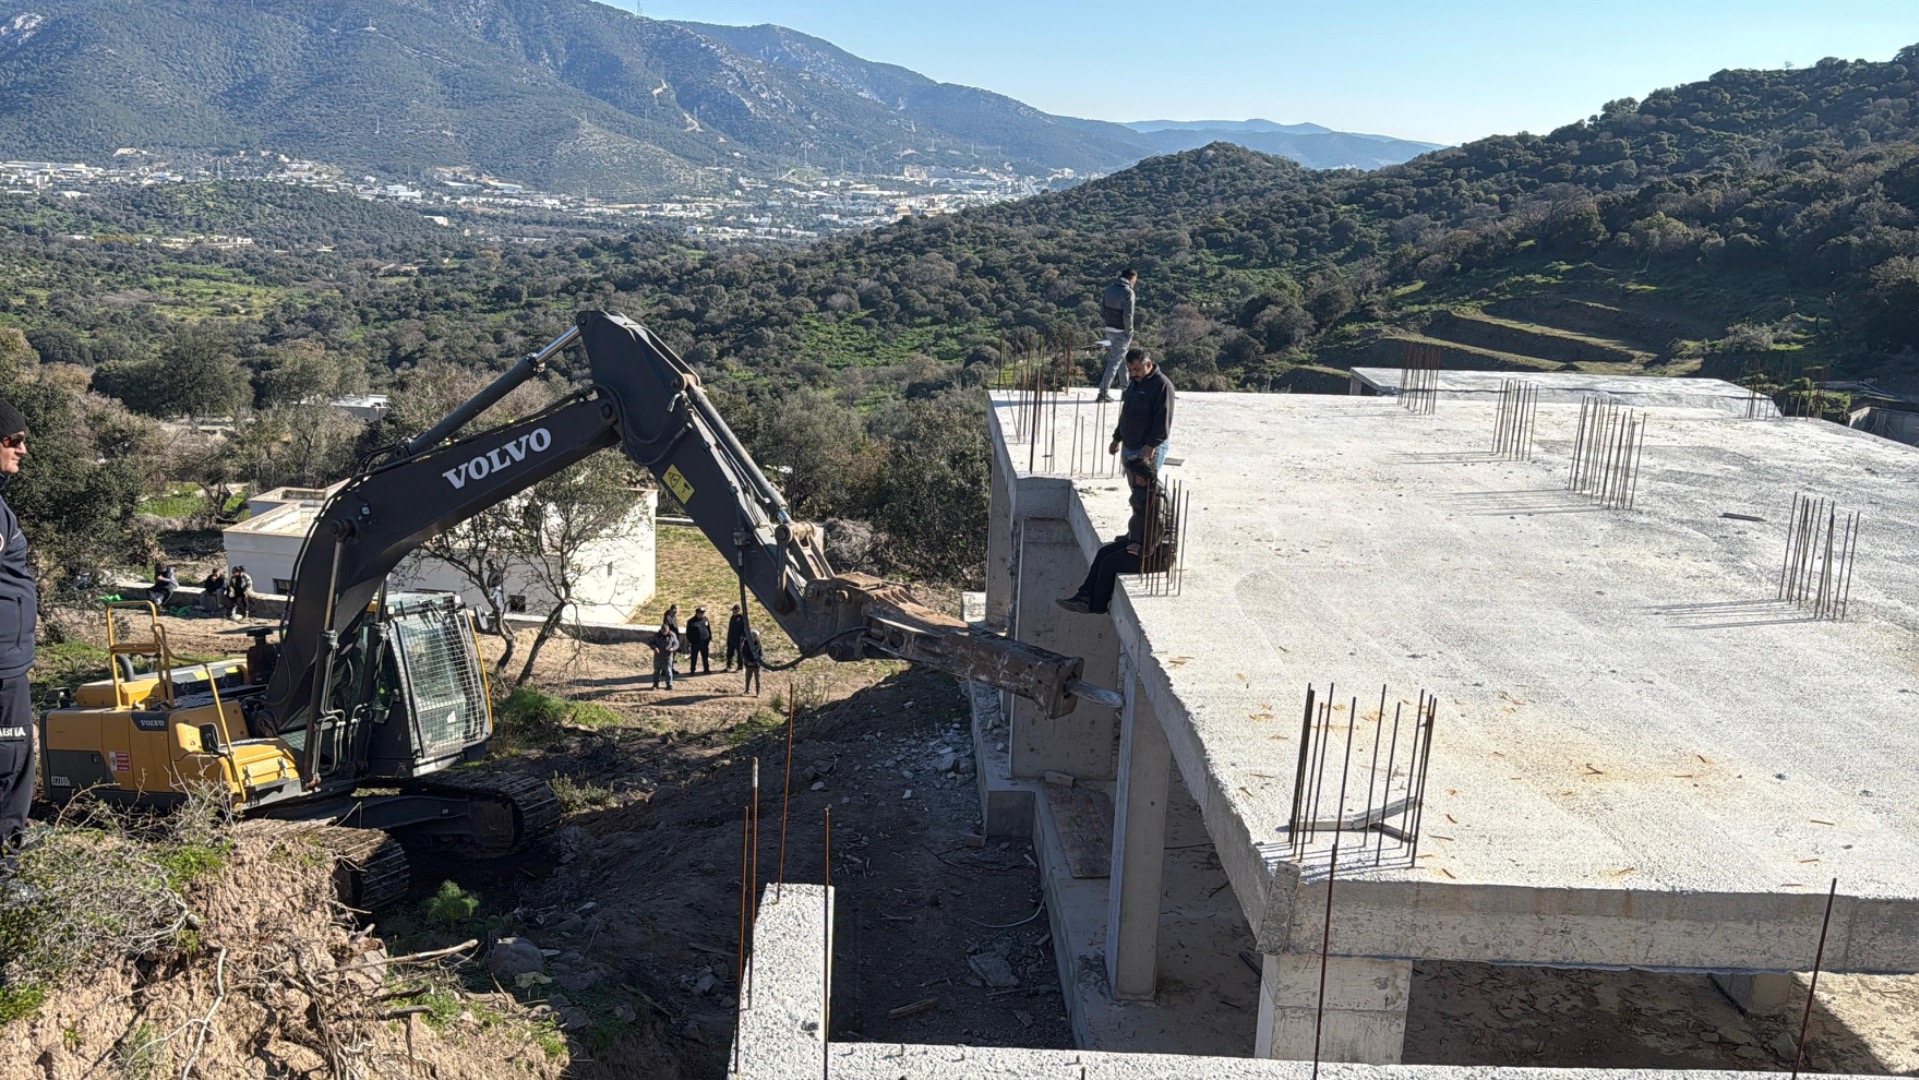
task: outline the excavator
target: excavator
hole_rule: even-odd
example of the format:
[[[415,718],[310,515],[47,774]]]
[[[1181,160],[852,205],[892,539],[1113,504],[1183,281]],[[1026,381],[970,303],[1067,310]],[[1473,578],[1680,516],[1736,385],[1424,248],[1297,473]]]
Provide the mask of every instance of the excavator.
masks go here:
[[[388,592],[387,574],[427,540],[596,453],[617,448],[669,490],[737,572],[744,612],[749,592],[807,657],[900,659],[1022,695],[1047,716],[1064,716],[1083,698],[1117,708],[1118,694],[1082,681],[1082,660],[988,633],[918,604],[905,587],[874,576],[833,571],[817,526],[798,520],[706,396],[695,371],[647,328],[618,314],[585,310],[564,333],[518,363],[429,429],[381,453],[324,504],[303,545],[277,645],[260,629],[244,658],[177,666],[152,606],[137,602],[108,606],[111,677],[78,687],[72,703],[41,716],[44,790],[58,804],[87,791],[117,802],[162,808],[210,785],[243,814],[302,824],[340,852],[347,901],[366,910],[397,900],[406,890],[406,842],[484,858],[516,851],[559,819],[559,804],[543,781],[479,764],[494,727],[472,615],[456,595]],[[584,350],[591,384],[533,415],[455,439],[468,425],[574,345]]]

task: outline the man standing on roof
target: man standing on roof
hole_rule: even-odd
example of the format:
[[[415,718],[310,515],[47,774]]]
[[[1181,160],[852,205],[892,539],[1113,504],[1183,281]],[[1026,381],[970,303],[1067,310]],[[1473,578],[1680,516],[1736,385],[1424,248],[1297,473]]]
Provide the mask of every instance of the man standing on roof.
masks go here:
[[[1103,326],[1108,345],[1108,357],[1098,385],[1098,402],[1111,401],[1109,389],[1118,377],[1120,366],[1128,351],[1134,329],[1135,291],[1138,275],[1135,269],[1129,266],[1122,270],[1102,291],[1100,301]]]
[[[1175,394],[1172,383],[1143,349],[1133,348],[1126,354],[1126,365],[1130,380],[1123,394],[1119,420],[1114,431],[1109,453],[1122,454],[1122,462],[1143,456],[1152,463],[1156,474],[1164,465],[1173,417]]]
[[[18,517],[0,497],[0,610],[0,859],[18,849],[27,822],[36,776],[36,735],[27,674],[34,662],[37,589],[28,555],[28,546]],[[26,456],[26,419],[13,404],[0,399],[0,492],[15,478]]]

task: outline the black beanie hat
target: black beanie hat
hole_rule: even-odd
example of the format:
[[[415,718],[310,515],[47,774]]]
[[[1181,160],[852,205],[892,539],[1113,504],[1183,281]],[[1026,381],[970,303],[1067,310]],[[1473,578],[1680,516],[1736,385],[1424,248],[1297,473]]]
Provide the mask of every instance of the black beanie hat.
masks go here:
[[[28,426],[25,416],[10,402],[0,399],[0,437],[5,437],[26,432]]]

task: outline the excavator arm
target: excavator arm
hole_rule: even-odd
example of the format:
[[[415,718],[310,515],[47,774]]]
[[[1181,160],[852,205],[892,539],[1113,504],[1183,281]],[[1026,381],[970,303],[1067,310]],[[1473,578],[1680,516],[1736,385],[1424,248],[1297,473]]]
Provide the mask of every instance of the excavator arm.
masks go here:
[[[714,547],[727,554],[743,584],[806,655],[825,654],[837,660],[895,657],[1017,693],[1051,717],[1072,712],[1079,696],[1117,708],[1118,695],[1080,681],[1082,661],[981,631],[917,604],[905,587],[864,574],[835,574],[814,525],[793,520],[779,491],[770,483],[704,394],[697,374],[645,327],[618,315],[592,311],[578,314],[575,327],[509,371],[430,430],[400,446],[391,460],[352,479],[322,509],[300,554],[279,657],[253,722],[270,732],[307,730],[313,717],[338,718],[342,712],[330,698],[340,641],[350,641],[390,573],[402,559],[434,536],[593,454],[616,445],[676,496]],[[551,357],[575,342],[584,345],[593,385],[532,417],[449,443],[446,439],[543,368]],[[309,736],[307,777],[316,777],[321,739]]]

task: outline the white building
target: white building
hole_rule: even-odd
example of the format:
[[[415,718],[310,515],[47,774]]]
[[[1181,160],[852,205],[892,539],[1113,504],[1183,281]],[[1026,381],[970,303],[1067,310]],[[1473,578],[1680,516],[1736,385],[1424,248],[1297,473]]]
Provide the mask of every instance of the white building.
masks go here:
[[[575,617],[584,624],[626,624],[629,614],[652,597],[656,587],[656,492],[647,490],[613,536],[583,546],[575,561],[583,569],[575,584]],[[279,488],[248,499],[251,517],[223,531],[224,548],[229,567],[245,567],[255,582],[256,592],[290,595],[300,550],[327,499],[341,484],[324,489]],[[416,554],[404,560],[389,577],[393,587],[417,591],[458,593],[476,611],[490,610],[482,590],[444,563]],[[504,564],[501,589],[508,613],[543,616],[551,612],[556,599],[539,567],[525,560],[511,559]]]

